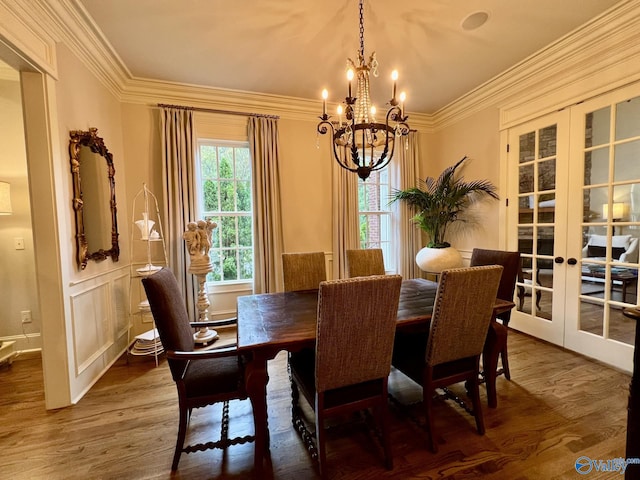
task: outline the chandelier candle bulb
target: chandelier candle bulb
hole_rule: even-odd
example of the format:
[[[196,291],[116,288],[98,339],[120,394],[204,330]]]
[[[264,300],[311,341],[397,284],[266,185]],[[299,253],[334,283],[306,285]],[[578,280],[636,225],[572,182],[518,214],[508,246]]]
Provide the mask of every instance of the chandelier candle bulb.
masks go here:
[[[397,70],[393,70],[391,77],[393,81],[392,90],[392,104],[393,104],[396,98],[396,91],[398,75],[398,71]]]
[[[323,117],[327,116],[326,115],[326,101],[328,97],[328,91],[325,89],[324,88],[322,92],[323,104]]]
[[[406,94],[404,91],[400,93],[400,116],[404,116],[404,103],[406,99]]]
[[[352,95],[352,82],[354,75],[354,73],[352,69],[348,69],[347,71],[348,87],[348,97],[350,98]]]
[[[341,105],[338,105],[337,110],[338,115],[339,119],[339,126],[341,129],[342,125],[342,117],[343,109]]]

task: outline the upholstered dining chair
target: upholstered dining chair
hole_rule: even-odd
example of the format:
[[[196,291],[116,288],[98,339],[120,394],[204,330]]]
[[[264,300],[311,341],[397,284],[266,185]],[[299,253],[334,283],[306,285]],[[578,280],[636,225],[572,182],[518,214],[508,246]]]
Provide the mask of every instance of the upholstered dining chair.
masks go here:
[[[282,253],[284,285],[284,291],[290,291],[317,290],[321,281],[326,280],[326,275],[325,256],[323,252],[310,252],[306,253]]]
[[[471,398],[477,430],[480,435],[484,435],[485,430],[479,393],[479,362],[492,316],[497,292],[503,267],[495,265],[444,270],[440,275],[429,332],[423,336],[415,335],[395,341],[392,366],[423,387],[423,402],[428,438],[428,446],[433,452],[437,452],[437,447],[433,417],[433,399],[436,388],[443,388],[456,383],[465,382]]]
[[[490,406],[494,406],[495,393],[495,376],[503,373],[507,379],[511,379],[508,360],[507,343],[508,325],[511,315],[511,309],[496,316],[503,323],[491,322],[483,357],[483,366],[488,389],[494,389],[489,395],[490,401]],[[500,265],[504,267],[497,295],[499,299],[513,301],[516,283],[519,278],[522,282],[521,261],[520,252],[516,252],[474,248],[471,255],[470,266],[491,265]],[[502,358],[502,369],[497,371],[498,355]]]
[[[391,360],[401,284],[401,275],[390,275],[337,280],[322,282],[318,293],[317,334],[315,356],[291,357],[291,377],[293,404],[291,420],[312,453],[316,453],[321,476],[326,476],[326,456],[324,423],[327,418],[371,408],[382,431],[382,441],[386,467],[390,469],[393,465],[388,418],[388,377],[391,367]],[[309,405],[315,412],[315,437],[307,430],[299,403],[299,391],[303,394]]]
[[[195,351],[193,326],[201,326],[202,322],[189,322],[186,306],[175,277],[170,270],[164,268],[142,280],[157,330],[167,357],[167,361],[178,392],[179,420],[178,434],[171,469],[176,471],[182,452],[189,453],[214,448],[226,449],[230,445],[241,444],[255,440],[253,435],[233,438],[227,438],[229,420],[228,407],[229,401],[235,399],[246,399],[248,396],[244,388],[244,373],[243,362],[235,346],[224,348]],[[221,430],[221,438],[217,441],[184,446],[188,423],[193,409],[207,406],[220,402],[224,402]]]
[[[346,250],[347,265],[348,277],[351,278],[360,276],[381,275],[385,274],[384,262],[382,249],[359,249],[355,250]]]

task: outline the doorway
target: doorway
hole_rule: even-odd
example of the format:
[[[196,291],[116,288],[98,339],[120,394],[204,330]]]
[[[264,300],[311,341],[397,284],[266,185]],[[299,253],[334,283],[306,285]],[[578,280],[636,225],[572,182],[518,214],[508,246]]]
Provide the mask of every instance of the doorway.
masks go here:
[[[21,94],[20,76],[18,71],[0,60],[0,181],[5,182],[11,209],[0,217],[0,295],[3,307],[0,317],[0,342],[11,344],[12,356],[19,352],[39,352],[42,346],[41,339],[41,318],[37,294],[36,273],[29,188]]]
[[[52,114],[55,109],[55,86],[51,77],[35,69],[36,62],[30,61],[0,41],[0,60],[19,72],[24,131],[23,136],[26,153],[27,165],[28,203],[31,216],[31,226],[35,263],[33,292],[37,300],[34,309],[40,311],[40,306],[47,305],[47,315],[41,319],[40,334],[46,409],[53,409],[71,405],[71,391],[66,348],[59,348],[66,345],[65,334],[66,330],[60,256],[60,246],[53,167],[53,140],[51,134],[56,127]]]

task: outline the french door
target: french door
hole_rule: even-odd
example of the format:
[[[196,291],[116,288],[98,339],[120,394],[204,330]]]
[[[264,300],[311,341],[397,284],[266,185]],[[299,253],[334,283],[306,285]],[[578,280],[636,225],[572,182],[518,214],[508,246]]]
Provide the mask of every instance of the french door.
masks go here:
[[[559,345],[563,345],[566,271],[564,261],[557,263],[565,256],[567,230],[566,225],[568,198],[566,186],[567,182],[569,122],[567,111],[561,111],[510,130],[508,136],[509,199],[510,203],[508,223],[509,227],[508,249],[521,251],[523,276],[518,282],[516,290],[516,308],[512,313],[510,325],[516,329]]]
[[[521,252],[523,260],[523,277],[518,282],[516,305],[511,324],[514,328],[629,371],[632,367],[635,322],[625,317],[621,310],[638,303],[638,246],[640,234],[640,87],[635,86],[610,93],[510,130],[508,136],[510,148],[508,159],[509,199],[517,199],[517,208],[509,208],[508,246]]]
[[[565,343],[567,347],[629,371],[632,369],[635,322],[622,314],[623,308],[637,305],[638,283],[638,238],[640,234],[640,87],[629,87],[573,107],[571,119],[572,125],[569,191],[574,192],[568,224],[570,245],[580,245],[579,267],[572,272],[568,292]]]

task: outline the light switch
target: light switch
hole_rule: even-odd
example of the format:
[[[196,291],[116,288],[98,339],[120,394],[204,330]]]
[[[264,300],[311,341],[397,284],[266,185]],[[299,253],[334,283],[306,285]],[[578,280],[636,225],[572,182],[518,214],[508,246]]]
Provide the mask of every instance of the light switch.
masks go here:
[[[16,250],[24,250],[25,248],[24,239],[22,238],[16,238],[18,237],[14,238],[14,246]]]

